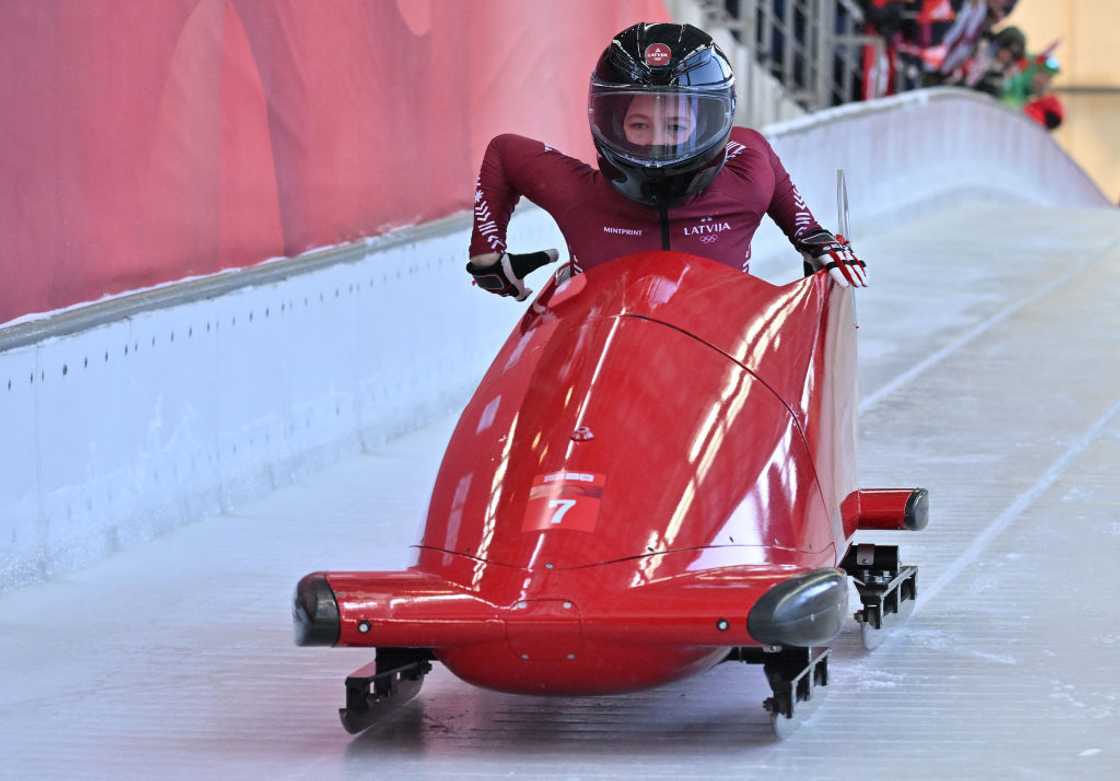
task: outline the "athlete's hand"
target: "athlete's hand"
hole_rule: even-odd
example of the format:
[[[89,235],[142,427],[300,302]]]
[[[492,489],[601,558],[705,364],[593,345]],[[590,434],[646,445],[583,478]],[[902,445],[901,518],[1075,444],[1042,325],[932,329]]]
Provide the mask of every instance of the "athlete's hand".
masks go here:
[[[868,287],[868,278],[866,264],[855,255],[848,241],[841,235],[835,236],[828,231],[822,229],[800,240],[796,246],[805,260],[814,270],[827,269],[832,279],[842,287]]]
[[[540,267],[558,260],[559,254],[555,248],[531,253],[490,253],[472,257],[466,268],[478,286],[487,291],[502,296],[511,296],[521,302],[533,292],[523,281],[528,274]]]

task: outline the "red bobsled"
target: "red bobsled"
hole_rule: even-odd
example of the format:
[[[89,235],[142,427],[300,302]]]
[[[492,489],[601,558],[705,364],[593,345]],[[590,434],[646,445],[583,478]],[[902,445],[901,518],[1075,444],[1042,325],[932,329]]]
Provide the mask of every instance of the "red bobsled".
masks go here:
[[[927,497],[922,489],[857,490],[855,478],[856,340],[852,291],[837,288],[824,273],[779,287],[709,260],[673,252],[648,252],[621,258],[559,283],[555,276],[522,317],[459,419],[438,474],[416,565],[399,572],[316,572],[297,585],[294,613],[298,644],[375,647],[376,661],[347,678],[343,724],[356,733],[412,696],[437,659],[464,681],[502,691],[562,695],[612,694],[655,686],[734,660],[763,664],[775,695],[765,703],[777,723],[792,718],[796,704],[827,683],[828,648],[849,613],[847,577],[854,577],[864,607],[858,614],[870,646],[882,627],[914,604],[917,568],[899,566],[896,547],[850,544],[858,528],[921,529],[927,518]]]

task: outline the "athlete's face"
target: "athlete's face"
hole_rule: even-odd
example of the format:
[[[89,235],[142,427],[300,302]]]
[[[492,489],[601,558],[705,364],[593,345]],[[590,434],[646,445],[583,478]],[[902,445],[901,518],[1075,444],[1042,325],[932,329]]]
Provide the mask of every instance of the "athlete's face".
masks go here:
[[[628,107],[623,126],[626,139],[629,143],[639,146],[677,145],[686,142],[692,135],[696,124],[694,110],[687,99],[681,96],[663,95],[641,95],[634,98]]]

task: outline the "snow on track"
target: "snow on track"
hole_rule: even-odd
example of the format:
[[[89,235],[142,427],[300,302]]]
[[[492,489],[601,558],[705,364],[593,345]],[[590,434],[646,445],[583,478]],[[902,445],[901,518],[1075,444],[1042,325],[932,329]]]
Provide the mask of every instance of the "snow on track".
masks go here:
[[[928,214],[887,232],[858,238],[857,247],[870,264],[872,287],[858,295],[861,326],[861,482],[865,485],[921,485],[931,490],[931,524],[924,533],[868,536],[901,544],[904,561],[920,565],[921,611],[872,655],[861,651],[854,622],[837,641],[827,701],[793,739],[776,743],[759,703],[769,693],[758,668],[727,663],[700,677],[653,691],[611,698],[549,699],[496,694],[462,684],[438,665],[418,698],[388,723],[352,740],[336,721],[344,675],[368,659],[361,649],[295,649],[290,640],[290,595],[298,576],[317,568],[392,568],[410,563],[431,484],[454,419],[447,419],[270,497],[186,528],[72,576],[0,597],[0,777],[328,777],[349,776],[708,777],[717,773],[803,777],[1120,777],[1120,602],[1116,578],[1120,549],[1120,305],[1120,213],[1058,210],[976,201]]]

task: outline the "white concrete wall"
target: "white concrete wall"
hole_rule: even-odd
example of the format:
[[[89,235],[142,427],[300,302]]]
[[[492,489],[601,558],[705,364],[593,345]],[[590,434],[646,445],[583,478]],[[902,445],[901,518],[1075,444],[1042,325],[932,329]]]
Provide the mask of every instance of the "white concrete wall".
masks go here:
[[[197,296],[119,319],[0,351],[0,590],[72,569],[209,513],[227,512],[235,524],[238,503],[461,406],[523,307],[471,289],[463,272],[466,227],[443,234],[372,250],[356,259],[198,300]],[[862,224],[912,210],[923,201],[967,189],[1003,191],[1043,203],[1107,205],[1107,201],[1043,131],[994,105],[967,95],[940,92],[825,112],[773,130],[774,144],[821,221],[833,223],[835,168],[847,169],[856,239]],[[777,230],[766,228],[755,243],[756,271],[788,278],[799,274],[799,262]],[[515,217],[511,245],[527,249],[564,245],[554,225],[545,213],[529,208]],[[0,345],[13,343],[11,329],[0,330]],[[318,519],[308,517],[308,536],[312,539]],[[370,506],[371,517],[393,509]]]
[[[213,298],[150,311],[78,333],[0,352],[0,589],[76,567],[208,513],[235,512],[240,499],[260,494],[457,408],[520,313],[521,305],[473,290],[463,269],[468,233],[462,229],[442,236],[374,252],[361,259]],[[562,239],[548,215],[534,208],[515,218],[511,233],[519,247],[563,247]],[[309,536],[314,534],[317,518],[307,518]],[[392,510],[370,507],[371,515]]]

